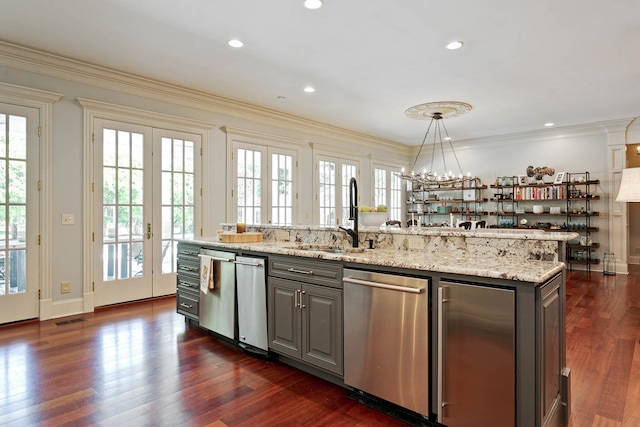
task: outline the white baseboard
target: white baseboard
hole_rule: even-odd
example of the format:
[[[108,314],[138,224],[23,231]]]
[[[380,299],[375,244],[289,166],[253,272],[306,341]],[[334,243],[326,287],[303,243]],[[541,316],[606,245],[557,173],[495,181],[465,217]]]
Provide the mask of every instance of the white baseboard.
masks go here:
[[[53,302],[51,305],[52,311],[52,318],[58,318],[72,315],[81,314],[84,312],[83,309],[84,306],[82,298],[77,298],[66,300]]]
[[[628,262],[629,264],[633,264],[635,265],[640,264],[640,256],[629,256],[628,258]]]
[[[52,319],[53,313],[52,315],[53,311],[52,306],[53,302],[50,298],[45,300],[40,300],[39,316],[39,320],[41,321],[48,320]]]

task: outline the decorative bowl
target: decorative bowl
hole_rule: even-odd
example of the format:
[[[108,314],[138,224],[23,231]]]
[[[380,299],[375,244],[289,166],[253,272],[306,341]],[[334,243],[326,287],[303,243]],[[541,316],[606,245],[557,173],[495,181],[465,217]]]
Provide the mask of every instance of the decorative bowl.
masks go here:
[[[359,225],[366,227],[378,227],[384,224],[388,219],[388,212],[359,212]]]
[[[542,205],[533,205],[533,213],[536,214],[540,214],[544,213],[544,206]]]

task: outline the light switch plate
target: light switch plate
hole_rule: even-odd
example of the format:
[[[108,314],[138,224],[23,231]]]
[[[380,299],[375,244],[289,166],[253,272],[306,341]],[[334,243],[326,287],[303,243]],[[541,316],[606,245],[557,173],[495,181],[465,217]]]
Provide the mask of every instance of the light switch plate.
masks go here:
[[[62,214],[62,224],[65,225],[71,225],[75,224],[75,218],[74,214]]]
[[[408,240],[408,249],[424,250],[424,241],[422,238],[416,237],[409,237]]]

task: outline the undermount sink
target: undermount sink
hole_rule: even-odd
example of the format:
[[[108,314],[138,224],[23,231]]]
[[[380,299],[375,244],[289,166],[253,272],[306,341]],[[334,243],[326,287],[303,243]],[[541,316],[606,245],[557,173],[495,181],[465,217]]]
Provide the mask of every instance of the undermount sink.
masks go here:
[[[337,247],[329,245],[303,244],[298,244],[296,245],[292,245],[285,247],[288,249],[310,251],[317,251],[329,253],[334,253],[338,254],[343,253],[361,253],[365,251],[365,248],[341,247]]]

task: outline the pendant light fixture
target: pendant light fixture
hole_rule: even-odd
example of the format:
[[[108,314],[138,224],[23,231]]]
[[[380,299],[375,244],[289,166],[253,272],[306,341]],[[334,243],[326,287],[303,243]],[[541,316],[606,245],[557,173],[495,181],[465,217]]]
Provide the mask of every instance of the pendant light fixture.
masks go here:
[[[470,104],[454,101],[445,101],[420,104],[405,110],[405,115],[410,118],[429,121],[427,129],[410,171],[406,172],[403,167],[401,177],[419,186],[448,185],[452,186],[461,185],[465,181],[479,181],[479,179],[472,177],[470,173],[464,175],[445,125],[443,120],[467,113],[472,109]],[[430,170],[425,169],[421,172],[416,172],[415,167],[425,145],[432,130],[433,137]],[[459,171],[455,175],[452,170],[447,168],[446,159],[444,148],[445,140],[448,144]],[[434,164],[438,150],[442,158],[443,173],[436,172]]]

